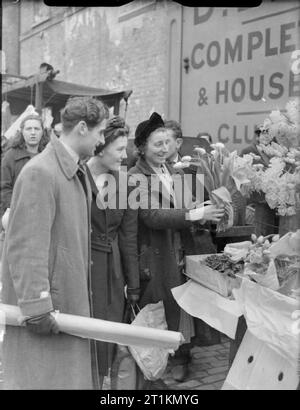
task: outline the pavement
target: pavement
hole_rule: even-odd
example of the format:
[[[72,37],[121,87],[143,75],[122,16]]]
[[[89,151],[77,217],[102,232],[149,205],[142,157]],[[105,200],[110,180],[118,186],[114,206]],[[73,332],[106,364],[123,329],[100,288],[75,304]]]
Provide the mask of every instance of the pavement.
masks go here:
[[[229,368],[229,349],[230,339],[223,335],[221,337],[221,343],[210,346],[201,347],[197,346],[191,349],[192,359],[189,365],[189,372],[184,382],[178,382],[173,379],[170,367],[167,367],[166,371],[163,377],[164,382],[166,383],[171,390],[220,390],[226,378]],[[104,381],[103,390],[110,390],[110,380],[107,376]]]
[[[170,389],[175,390],[220,390],[228,373],[229,367],[228,361],[229,349],[229,340],[226,336],[222,335],[221,339],[221,343],[210,346],[200,347],[195,347],[191,350],[192,356],[192,360],[189,366],[189,372],[187,377],[184,382],[178,382],[173,379],[169,367],[167,368],[163,379]],[[3,372],[1,364],[1,354],[2,350],[1,335],[0,333],[0,391],[3,386]],[[104,383],[103,390],[110,390],[110,382],[109,378],[106,378]]]
[[[226,378],[229,368],[229,339],[222,336],[220,344],[202,347],[195,347],[191,350],[192,356],[192,360],[189,366],[189,372],[187,377],[184,382],[176,382],[172,377],[169,369],[167,368],[166,376],[164,377],[164,381],[168,386],[169,388],[177,390],[220,390]]]

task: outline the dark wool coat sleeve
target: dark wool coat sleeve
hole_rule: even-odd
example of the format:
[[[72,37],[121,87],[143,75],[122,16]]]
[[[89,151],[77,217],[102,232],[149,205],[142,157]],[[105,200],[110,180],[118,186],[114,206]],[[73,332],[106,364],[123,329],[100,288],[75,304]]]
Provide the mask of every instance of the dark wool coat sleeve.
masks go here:
[[[138,289],[140,285],[139,280],[138,258],[137,245],[137,234],[138,214],[137,210],[128,209],[124,211],[124,212],[121,224],[118,232],[119,238],[119,246],[123,268],[123,272],[127,286],[131,289]]]
[[[5,211],[6,209],[10,207],[13,189],[16,180],[20,172],[26,163],[30,160],[31,156],[25,149],[17,148],[11,148],[7,150],[2,160],[1,169],[1,183],[0,187],[1,197],[1,216]]]
[[[152,190],[150,176],[140,179],[140,175],[136,180],[136,171],[134,168],[130,171],[129,188],[129,192],[132,193],[137,187],[139,198],[139,217],[147,227],[160,230],[171,229],[182,229],[191,226],[191,222],[186,219],[187,209],[177,209],[171,208],[162,210],[160,192]]]
[[[0,184],[1,190],[1,216],[8,207],[10,207],[11,200],[14,181],[14,169],[13,165],[14,161],[12,150],[9,150],[4,156],[2,160],[1,169],[1,186]]]
[[[143,221],[146,226],[153,229],[162,229],[160,230],[169,229],[181,229],[186,228],[191,226],[191,222],[186,220],[185,218],[187,211],[184,209],[154,209],[142,210],[142,208],[139,212],[140,217]]]
[[[50,244],[51,228],[55,214],[55,201],[53,184],[51,175],[44,169],[37,169],[31,167],[23,169],[16,182],[13,195],[13,207],[11,208],[10,219],[7,232],[8,241],[7,246],[8,264],[13,267],[11,274],[20,307],[24,316],[32,316],[46,313],[53,309],[52,302],[50,295],[41,298],[41,292],[49,292],[50,288],[48,276],[48,260]],[[26,224],[24,224],[24,218],[26,218]]]

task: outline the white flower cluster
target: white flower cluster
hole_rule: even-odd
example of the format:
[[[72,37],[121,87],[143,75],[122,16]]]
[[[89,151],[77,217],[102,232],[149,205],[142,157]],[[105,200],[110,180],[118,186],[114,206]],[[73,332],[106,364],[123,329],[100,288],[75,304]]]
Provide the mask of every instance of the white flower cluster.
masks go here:
[[[300,98],[289,101],[285,107],[285,115],[278,110],[272,111],[268,118],[266,118],[263,124],[260,128],[259,143],[257,147],[260,154],[260,164],[253,164],[249,157],[243,156],[242,161],[236,161],[237,166],[241,167],[247,176],[249,182],[242,185],[241,190],[244,194],[248,194],[254,191],[264,193],[265,199],[270,207],[277,210],[279,215],[293,215],[296,213],[297,199],[296,191],[299,190],[300,170],[300,150],[299,146],[300,134],[299,110],[300,106]]]
[[[270,155],[265,150],[268,145],[273,142],[277,142],[278,144],[287,148],[296,147],[300,146],[300,117],[299,113],[300,109],[300,98],[296,98],[289,101],[288,102],[285,107],[285,115],[278,110],[272,111],[268,118],[266,118],[263,124],[260,128],[259,142],[262,150],[268,155]]]
[[[265,193],[265,199],[271,209],[276,209],[279,215],[283,216],[288,215],[286,216],[294,215],[296,212],[295,208],[296,204],[296,185],[300,175],[298,172],[289,173],[286,169],[286,163],[285,159],[278,157],[270,158],[270,164],[265,170],[263,166],[264,165],[252,167],[255,171],[251,178],[252,190]]]

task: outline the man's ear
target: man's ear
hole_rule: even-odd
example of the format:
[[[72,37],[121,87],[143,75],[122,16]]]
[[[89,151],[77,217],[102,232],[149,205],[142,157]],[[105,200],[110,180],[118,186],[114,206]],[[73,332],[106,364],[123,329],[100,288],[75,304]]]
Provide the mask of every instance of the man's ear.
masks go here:
[[[183,143],[183,138],[177,138],[176,140],[177,150],[179,150]]]
[[[81,135],[85,135],[87,128],[87,126],[85,121],[79,121],[79,122],[76,126],[76,128],[75,126],[77,132]]]

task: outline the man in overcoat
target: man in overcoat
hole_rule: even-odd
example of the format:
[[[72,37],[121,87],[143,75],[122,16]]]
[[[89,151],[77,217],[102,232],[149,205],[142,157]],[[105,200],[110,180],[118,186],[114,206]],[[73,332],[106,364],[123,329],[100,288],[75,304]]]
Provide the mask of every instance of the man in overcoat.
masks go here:
[[[81,160],[93,155],[96,146],[100,141],[104,142],[102,131],[108,112],[107,108],[97,99],[85,97],[76,97],[69,100],[61,115],[63,130],[59,140],[54,134],[45,150],[26,164],[17,178],[12,197],[10,217],[6,234],[3,254],[2,291],[2,302],[11,305],[18,305],[24,318],[24,327],[6,326],[3,347],[4,388],[9,389],[86,389],[97,388],[97,372],[94,367],[98,364],[93,360],[94,343],[89,340],[61,333],[51,312],[58,311],[62,313],[91,317],[90,268],[90,212],[91,190]]]

